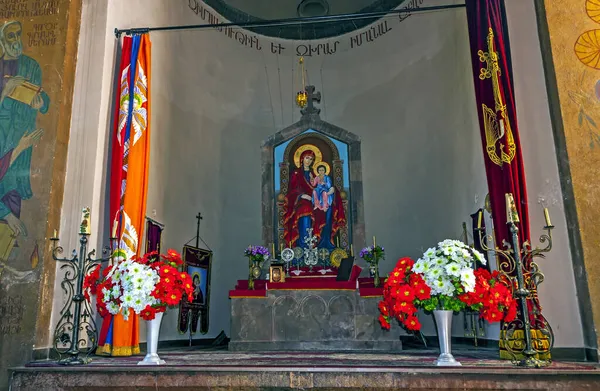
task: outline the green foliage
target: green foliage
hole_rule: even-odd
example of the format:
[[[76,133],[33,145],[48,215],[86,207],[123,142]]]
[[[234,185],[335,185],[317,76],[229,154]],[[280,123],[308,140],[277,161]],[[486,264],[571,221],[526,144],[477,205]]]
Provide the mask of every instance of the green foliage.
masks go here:
[[[433,296],[429,299],[421,301],[415,300],[415,304],[422,307],[425,311],[430,312],[434,310],[451,310],[455,312],[458,312],[464,309],[466,305],[456,297],[452,297],[444,295],[437,295]]]

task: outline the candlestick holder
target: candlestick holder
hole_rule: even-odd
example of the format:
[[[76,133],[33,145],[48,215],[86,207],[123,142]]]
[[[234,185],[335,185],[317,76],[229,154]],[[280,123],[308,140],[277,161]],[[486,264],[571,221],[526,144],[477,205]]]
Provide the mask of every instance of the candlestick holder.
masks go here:
[[[502,247],[489,248],[487,243],[493,243],[492,235],[485,235],[482,229],[478,229],[483,251],[490,251],[496,255],[501,279],[510,288],[520,307],[517,311],[517,316],[515,320],[503,323],[500,339],[506,350],[512,357],[513,364],[520,366],[539,368],[550,364],[551,359],[541,359],[538,357],[548,355],[554,345],[554,333],[549,323],[535,304],[529,308],[528,301],[537,300],[537,286],[543,282],[544,276],[534,258],[545,258],[545,253],[550,252],[552,248],[552,230],[554,226],[548,224],[543,228],[547,231],[539,237],[539,242],[546,245],[542,248],[532,248],[528,241],[524,242],[522,248],[519,244],[517,220],[509,219],[507,224],[511,233],[512,244],[504,241]],[[523,331],[525,343],[517,336]]]
[[[81,232],[79,240],[80,246],[78,254],[74,248],[70,258],[62,258],[58,256],[63,253],[63,248],[57,244],[59,239],[55,233],[53,238],[49,238],[52,242],[52,256],[55,261],[64,263],[59,269],[65,271],[61,287],[66,296],[66,302],[60,312],[60,316],[55,329],[53,347],[60,357],[58,363],[64,365],[82,365],[91,362],[89,356],[97,347],[98,342],[97,335],[97,326],[92,312],[91,305],[85,298],[83,292],[84,277],[96,266],[111,259],[113,244],[117,238],[111,238],[111,246],[106,246],[101,253],[108,256],[94,260],[95,250],[88,252],[88,239],[91,234]]]

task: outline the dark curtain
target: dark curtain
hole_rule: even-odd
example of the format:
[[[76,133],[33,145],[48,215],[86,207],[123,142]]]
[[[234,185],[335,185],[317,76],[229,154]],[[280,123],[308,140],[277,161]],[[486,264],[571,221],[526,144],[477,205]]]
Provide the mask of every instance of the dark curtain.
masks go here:
[[[494,228],[496,244],[501,247],[504,242],[512,243],[512,235],[507,224],[507,209],[505,196],[508,192],[513,195],[516,208],[520,221],[517,225],[519,229],[519,243],[522,249],[524,241],[529,241],[530,235],[526,185],[516,112],[505,10],[503,0],[466,0],[466,6],[476,100]],[[534,282],[528,278],[528,288],[533,292],[528,302],[533,338],[537,336],[544,320],[541,311]],[[515,347],[523,342],[524,334],[520,324],[513,335]],[[502,345],[501,340],[500,355],[504,358],[511,358]],[[500,263],[499,268],[512,275],[517,273]],[[538,351],[546,343],[537,341]],[[528,273],[529,265],[526,261],[524,273]],[[523,314],[519,313],[519,319],[523,320]]]
[[[163,228],[158,224],[151,220],[147,220],[147,227],[146,234],[147,238],[146,243],[146,253],[156,251],[160,254],[161,237]]]

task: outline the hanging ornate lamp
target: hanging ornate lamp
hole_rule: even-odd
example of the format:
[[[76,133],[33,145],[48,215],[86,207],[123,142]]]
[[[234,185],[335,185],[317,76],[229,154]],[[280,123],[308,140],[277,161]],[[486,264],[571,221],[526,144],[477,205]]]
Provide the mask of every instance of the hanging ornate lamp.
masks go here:
[[[308,99],[308,95],[306,91],[305,69],[304,64],[304,58],[300,56],[299,62],[299,66],[301,86],[301,91],[297,92],[296,99],[296,103],[300,108],[304,108],[307,104]]]

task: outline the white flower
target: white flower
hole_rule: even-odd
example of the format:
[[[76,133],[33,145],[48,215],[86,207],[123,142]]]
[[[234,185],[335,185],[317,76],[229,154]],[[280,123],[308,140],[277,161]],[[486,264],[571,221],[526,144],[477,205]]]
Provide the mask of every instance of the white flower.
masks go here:
[[[441,293],[448,296],[452,296],[453,295],[455,291],[455,287],[454,286],[449,280],[444,280],[443,283],[441,290]]]
[[[452,263],[450,263],[445,266],[445,270],[447,274],[452,276],[459,277],[461,274],[462,266],[455,262]]]
[[[479,262],[484,265],[486,265],[487,261],[486,259],[482,253],[478,251],[473,249],[473,255],[475,259]]]
[[[107,303],[106,307],[109,312],[110,313],[114,315],[118,314],[119,310],[119,306],[117,304],[113,302],[108,302],[110,303]]]
[[[445,286],[445,285],[444,281],[440,280],[436,280],[430,287],[435,294],[439,294],[442,293]]]
[[[456,240],[447,239],[438,243],[437,247],[428,249],[413,267],[413,271],[422,275],[425,282],[431,289],[433,295],[445,295],[453,298],[457,293],[455,283],[460,281],[464,289],[468,292],[474,290],[475,283],[475,279],[472,266],[474,257],[478,258],[479,254],[472,253],[470,247],[464,243]]]
[[[429,270],[429,265],[426,261],[425,259],[418,259],[416,263],[413,266],[412,270],[416,273],[423,274]]]
[[[469,250],[462,248],[464,249],[459,249],[458,254],[464,258],[465,259],[471,260],[472,258],[470,251],[467,251]]]
[[[474,290],[475,284],[475,277],[472,269],[468,268],[464,268],[460,273],[460,275],[461,281],[467,292],[471,292]]]
[[[436,280],[443,275],[443,270],[439,267],[432,267],[426,275],[428,279],[435,280]]]
[[[131,307],[133,303],[134,299],[133,294],[129,292],[126,292],[121,298],[122,303],[124,307]]]

